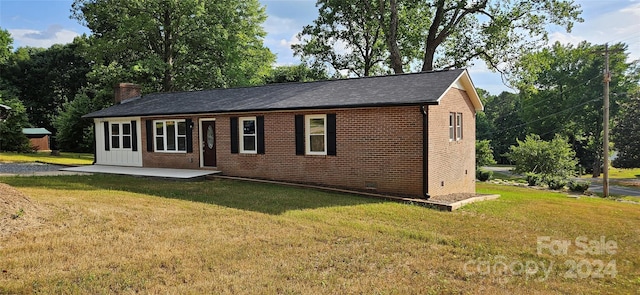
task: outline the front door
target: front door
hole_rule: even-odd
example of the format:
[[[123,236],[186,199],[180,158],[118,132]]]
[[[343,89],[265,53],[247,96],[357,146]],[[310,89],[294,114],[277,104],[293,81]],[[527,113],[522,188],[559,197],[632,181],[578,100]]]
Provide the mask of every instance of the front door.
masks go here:
[[[203,165],[206,167],[216,167],[217,163],[216,162],[216,154],[215,131],[215,121],[202,121],[202,130],[201,128],[203,143]]]

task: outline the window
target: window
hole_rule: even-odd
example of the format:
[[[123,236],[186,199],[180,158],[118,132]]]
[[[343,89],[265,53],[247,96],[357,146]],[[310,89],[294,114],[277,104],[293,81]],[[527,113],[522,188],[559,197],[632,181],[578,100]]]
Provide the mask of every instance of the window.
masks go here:
[[[455,113],[450,113],[449,116],[449,137],[450,141],[454,141],[455,139]]]
[[[462,138],[462,113],[457,113],[456,116],[456,140],[461,140]]]
[[[458,141],[462,139],[462,134],[463,136],[462,129],[462,113],[453,113],[453,112],[449,114],[449,137],[450,141]]]
[[[257,143],[256,130],[256,117],[245,117],[243,118],[239,118],[240,123],[242,128],[240,130],[240,153],[257,153],[257,148],[256,141]]]
[[[111,149],[132,149],[132,128],[131,123],[127,122],[128,123],[111,123]]]
[[[327,155],[326,126],[326,115],[307,115],[305,122],[306,126],[305,130],[306,134],[306,153],[310,155]]]
[[[165,120],[163,121],[154,121],[155,125],[154,133],[155,143],[155,151],[174,152],[187,152],[187,128],[185,120]]]

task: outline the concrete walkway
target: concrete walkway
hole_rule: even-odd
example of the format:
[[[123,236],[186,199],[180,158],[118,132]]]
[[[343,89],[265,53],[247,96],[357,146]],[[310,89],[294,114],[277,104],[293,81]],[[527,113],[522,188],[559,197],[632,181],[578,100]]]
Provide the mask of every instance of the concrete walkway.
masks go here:
[[[95,165],[89,166],[81,166],[61,169],[61,171],[92,173],[118,174],[123,175],[145,176],[154,177],[186,179],[201,177],[208,175],[220,173],[220,171],[210,170],[177,169],[161,168],[153,168],[133,167],[117,166]]]

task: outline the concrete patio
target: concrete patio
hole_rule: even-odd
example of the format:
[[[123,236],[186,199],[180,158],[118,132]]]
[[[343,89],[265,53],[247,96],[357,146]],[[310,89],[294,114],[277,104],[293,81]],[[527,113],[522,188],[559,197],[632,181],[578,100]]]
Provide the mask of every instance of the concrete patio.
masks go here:
[[[162,168],[154,168],[132,167],[118,166],[96,165],[89,166],[80,166],[60,169],[63,171],[93,173],[117,174],[124,175],[145,176],[152,177],[171,178],[180,179],[189,179],[201,177],[214,174],[221,173],[221,171],[211,170],[176,169]]]

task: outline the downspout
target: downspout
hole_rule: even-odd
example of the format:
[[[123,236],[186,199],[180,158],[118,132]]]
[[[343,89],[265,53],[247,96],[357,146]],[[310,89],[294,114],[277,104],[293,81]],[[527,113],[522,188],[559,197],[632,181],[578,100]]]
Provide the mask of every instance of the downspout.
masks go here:
[[[423,186],[422,193],[424,198],[429,200],[430,196],[429,194],[428,173],[428,143],[429,145],[428,138],[428,116],[427,118],[428,110],[428,105],[422,105],[421,108],[423,127],[422,137],[423,145],[422,182],[422,188]]]

